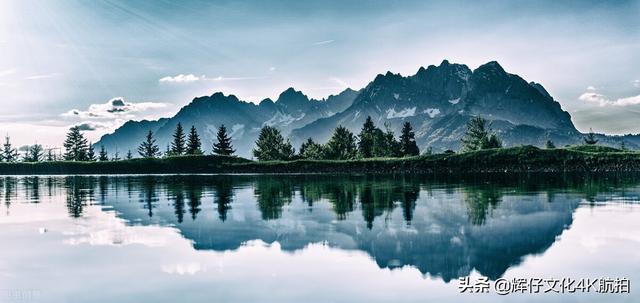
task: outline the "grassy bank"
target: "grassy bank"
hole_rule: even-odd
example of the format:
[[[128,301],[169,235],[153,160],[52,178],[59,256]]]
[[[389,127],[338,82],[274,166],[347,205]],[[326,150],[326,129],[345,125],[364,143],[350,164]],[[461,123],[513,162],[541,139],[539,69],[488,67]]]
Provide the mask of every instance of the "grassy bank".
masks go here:
[[[457,154],[442,154],[404,158],[381,158],[341,161],[319,160],[276,161],[258,162],[236,157],[212,156],[185,156],[160,159],[138,159],[109,162],[65,162],[17,163],[0,163],[0,174],[139,174],[162,173],[507,173],[542,172],[640,172],[640,152],[627,152],[607,147],[585,146],[545,150],[529,146],[493,149]]]

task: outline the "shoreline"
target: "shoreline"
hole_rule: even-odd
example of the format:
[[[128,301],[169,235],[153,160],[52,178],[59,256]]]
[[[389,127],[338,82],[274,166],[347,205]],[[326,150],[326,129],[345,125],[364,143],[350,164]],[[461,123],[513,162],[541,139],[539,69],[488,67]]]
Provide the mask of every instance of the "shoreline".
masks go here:
[[[400,158],[380,158],[349,160],[304,160],[259,162],[237,157],[208,155],[198,156],[186,156],[152,159],[138,159],[102,162],[76,162],[68,161],[25,163],[0,163],[0,175],[91,175],[158,174],[345,174],[497,174],[540,173],[593,173],[640,172],[640,153],[593,146],[585,146],[555,149],[541,149],[531,146],[523,146],[508,148],[483,150],[457,154],[440,154]]]

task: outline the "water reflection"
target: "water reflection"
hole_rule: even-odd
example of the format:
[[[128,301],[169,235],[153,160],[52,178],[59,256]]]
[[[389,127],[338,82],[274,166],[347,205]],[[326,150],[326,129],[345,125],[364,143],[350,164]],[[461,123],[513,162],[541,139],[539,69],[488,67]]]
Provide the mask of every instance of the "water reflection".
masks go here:
[[[437,179],[425,176],[334,176],[300,175],[296,176],[90,176],[0,177],[0,196],[8,214],[14,200],[41,203],[43,196],[64,196],[69,218],[81,218],[87,205],[96,205],[113,210],[129,224],[171,226],[177,228],[184,237],[191,240],[195,249],[223,251],[235,250],[249,241],[279,242],[282,250],[289,251],[301,250],[313,243],[321,243],[335,248],[366,252],[381,268],[414,267],[424,274],[440,277],[444,282],[468,275],[474,270],[493,279],[500,277],[509,268],[520,263],[525,256],[545,252],[573,222],[573,212],[583,200],[596,206],[600,200],[638,199],[635,177],[603,176],[537,176],[490,178],[465,178]]]

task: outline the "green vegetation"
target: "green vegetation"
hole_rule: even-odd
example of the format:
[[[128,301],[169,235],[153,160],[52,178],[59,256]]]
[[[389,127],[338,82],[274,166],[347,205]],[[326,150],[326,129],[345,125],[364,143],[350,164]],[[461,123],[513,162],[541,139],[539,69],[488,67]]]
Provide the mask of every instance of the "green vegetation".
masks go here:
[[[483,117],[473,117],[467,124],[467,131],[462,139],[463,149],[465,151],[473,151],[485,149],[498,148],[502,148],[502,143],[495,133],[492,132],[491,126]]]
[[[294,156],[295,152],[289,140],[285,140],[279,130],[270,126],[266,126],[262,128],[257,141],[256,142],[256,146],[253,150],[253,154],[258,160],[262,161],[285,160],[291,160]]]
[[[156,144],[156,139],[153,138],[153,134],[151,130],[149,130],[147,134],[146,139],[138,148],[138,152],[141,157],[146,158],[154,158],[159,155],[159,148]]]
[[[204,153],[201,149],[201,142],[195,126],[191,126],[190,132],[188,136],[186,148],[186,154],[189,155],[200,155]]]
[[[234,150],[231,142],[231,138],[227,134],[227,129],[223,123],[219,128],[217,134],[217,141],[213,147],[213,153],[219,155],[224,155],[228,156],[234,154],[236,150]]]
[[[202,155],[110,161],[90,162],[67,161],[29,163],[0,163],[0,174],[80,174],[125,173],[377,173],[435,173],[439,174],[464,173],[510,173],[533,172],[599,172],[640,171],[640,153],[625,151],[613,148],[587,145],[567,148],[541,149],[531,146],[496,149],[489,149],[453,154],[438,154],[398,158],[380,158],[337,160],[318,160],[302,159],[286,161],[277,160],[267,161],[252,161],[238,157]],[[308,146],[305,153],[310,152]]]

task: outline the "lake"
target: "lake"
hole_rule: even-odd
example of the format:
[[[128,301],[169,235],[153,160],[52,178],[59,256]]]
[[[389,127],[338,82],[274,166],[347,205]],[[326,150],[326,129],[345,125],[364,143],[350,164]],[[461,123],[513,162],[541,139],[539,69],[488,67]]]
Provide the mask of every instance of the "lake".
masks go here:
[[[435,302],[625,302],[640,301],[634,285],[640,281],[640,178],[634,176],[596,175],[472,176],[448,177],[418,176],[234,175],[134,175],[126,176],[0,176],[0,302]]]

